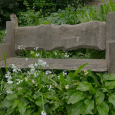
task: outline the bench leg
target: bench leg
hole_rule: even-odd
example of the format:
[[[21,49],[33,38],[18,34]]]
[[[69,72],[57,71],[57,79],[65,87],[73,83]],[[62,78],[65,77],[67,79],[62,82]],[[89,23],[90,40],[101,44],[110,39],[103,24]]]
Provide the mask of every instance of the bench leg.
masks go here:
[[[108,66],[108,73],[113,74],[115,74],[115,40],[109,40],[111,41],[107,41],[106,44],[106,58]]]

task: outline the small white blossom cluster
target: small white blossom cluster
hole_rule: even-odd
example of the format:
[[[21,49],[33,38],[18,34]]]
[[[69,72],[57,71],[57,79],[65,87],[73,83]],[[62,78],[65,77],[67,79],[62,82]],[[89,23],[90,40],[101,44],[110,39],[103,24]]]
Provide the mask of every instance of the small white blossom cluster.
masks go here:
[[[13,64],[11,64],[13,70],[12,71],[16,73],[20,72],[22,70],[19,68],[15,68],[17,67]]]
[[[45,74],[47,75],[52,73],[52,71],[48,70],[47,70]]]
[[[49,67],[46,62],[42,60],[38,60],[38,65],[45,67]]]
[[[18,49],[22,50],[23,48],[24,50],[26,49],[22,46],[24,45],[18,45]]]
[[[33,51],[29,52],[32,54],[35,52]]]
[[[47,115],[46,112],[42,111],[41,114],[42,115]]]
[[[56,77],[58,77],[58,79],[60,79],[60,75]]]
[[[39,55],[41,54],[37,53],[36,52],[35,57],[39,57]]]
[[[15,80],[18,81],[16,84],[20,84],[23,80],[17,79]]]
[[[63,76],[67,75],[67,73],[65,69],[63,72]]]
[[[33,49],[37,50],[35,51],[37,51],[39,47],[37,47]]]
[[[7,82],[8,84],[12,84],[13,83],[12,78],[9,71],[5,74],[5,78],[7,78]]]
[[[35,69],[36,66],[37,68],[38,64],[36,63],[34,64],[32,64],[28,65],[30,69],[30,71],[26,72],[30,75],[35,75],[32,77],[37,77],[40,73],[40,71]]]
[[[24,59],[27,61],[28,59],[29,58]]]
[[[55,52],[55,55],[57,55],[57,52]]]
[[[14,93],[10,90],[5,91],[8,93],[6,94],[10,94]]]
[[[19,87],[18,86],[17,90],[21,90],[23,88]]]
[[[7,78],[7,82],[8,84],[12,84],[13,83],[12,79],[11,74],[8,70],[6,74],[5,73],[5,78]],[[5,92],[8,94],[12,94],[13,93],[10,89]]]
[[[69,89],[69,85],[65,85],[65,89]]]
[[[66,58],[68,58],[69,56],[66,52],[64,56]]]
[[[35,83],[35,80],[32,80],[32,83]]]
[[[89,73],[88,72],[87,70],[84,70],[84,74],[85,76]]]
[[[52,85],[50,85],[48,90],[50,90],[52,87]]]

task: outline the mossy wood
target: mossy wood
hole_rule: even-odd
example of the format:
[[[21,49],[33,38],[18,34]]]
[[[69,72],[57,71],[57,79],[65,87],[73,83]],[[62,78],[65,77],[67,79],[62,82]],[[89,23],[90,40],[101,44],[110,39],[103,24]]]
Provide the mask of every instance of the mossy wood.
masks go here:
[[[115,58],[114,60],[115,54],[115,26],[115,13],[113,12],[109,13],[108,12],[107,23],[105,22],[93,21],[75,25],[64,25],[66,24],[58,25],[51,24],[47,25],[43,25],[30,27],[17,27],[16,22],[10,21],[6,22],[6,29],[7,35],[3,38],[4,43],[0,45],[0,67],[4,67],[5,65],[3,59],[4,61],[4,52],[6,56],[6,58],[7,66],[10,67],[10,64],[14,64],[19,68],[28,68],[28,64],[32,64],[33,63],[37,60],[32,58],[28,60],[30,61],[26,61],[25,58],[16,58],[16,53],[22,51],[18,49],[18,45],[23,45],[23,47],[27,50],[34,49],[35,47],[39,47],[39,50],[53,51],[54,50],[66,50],[66,51],[70,50],[74,50],[80,48],[90,48],[100,50],[106,50],[106,59],[42,59],[48,63],[49,67],[43,69],[66,69],[77,70],[79,66],[85,63],[89,63],[82,69],[88,70],[86,69],[90,69],[93,71],[98,71],[102,72],[103,71],[107,71],[110,73],[115,73]]]

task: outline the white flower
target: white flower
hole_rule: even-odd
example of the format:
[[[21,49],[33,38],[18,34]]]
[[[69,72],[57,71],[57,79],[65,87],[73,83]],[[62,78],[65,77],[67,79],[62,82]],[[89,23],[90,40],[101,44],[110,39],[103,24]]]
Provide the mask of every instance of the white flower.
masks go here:
[[[13,72],[16,72],[17,74],[17,68],[16,70],[14,67]]]
[[[11,64],[12,68],[16,68],[15,64]]]
[[[23,88],[19,87],[18,88],[17,90],[21,90]]]
[[[66,52],[64,56],[66,58],[68,58],[69,56]]]
[[[88,72],[87,70],[84,70],[84,74],[85,76],[89,73]]]
[[[69,85],[67,85],[66,84],[65,89],[69,89]]]
[[[9,70],[6,75],[5,73],[5,78],[11,78]]]
[[[25,79],[27,82],[29,78],[27,77]]]
[[[32,54],[35,52],[31,51],[31,55]]]
[[[58,77],[58,79],[60,79],[60,75],[56,77]]]
[[[39,53],[37,53],[36,52],[35,57],[39,57]]]
[[[17,84],[19,84],[24,80],[16,79],[16,80],[18,81]]]
[[[18,44],[18,49],[23,50],[21,49],[26,49],[22,47],[24,46],[22,45],[19,46]]]
[[[42,110],[41,115],[48,115],[43,111]]]
[[[29,68],[34,68],[34,66],[35,65],[31,64],[27,66],[29,66]]]
[[[19,68],[16,70],[21,71],[21,69]]]
[[[37,52],[38,48],[39,47],[37,47],[33,49],[35,49]]]
[[[63,72],[63,76],[67,75],[67,73],[65,69]]]
[[[32,80],[32,83],[35,83],[35,80]]]
[[[38,65],[40,65],[44,67],[46,67],[44,66],[48,67],[47,63],[42,60],[38,60]]]
[[[9,80],[7,80],[9,81],[6,83],[11,84],[14,82]]]
[[[55,52],[55,55],[57,55],[57,52]]]
[[[48,90],[50,90],[52,87],[52,85],[50,85]]]
[[[39,65],[36,63],[33,65],[36,67]]]
[[[51,74],[53,72],[49,70],[47,70],[45,74],[48,75],[46,74]]]
[[[36,71],[34,72],[34,76],[32,77],[37,77],[40,73],[39,69],[38,71]]]
[[[10,94],[14,93],[10,90],[5,91],[8,93],[6,94]]]
[[[7,71],[7,75],[10,75],[11,72]]]
[[[27,61],[28,59],[29,58],[24,59]]]

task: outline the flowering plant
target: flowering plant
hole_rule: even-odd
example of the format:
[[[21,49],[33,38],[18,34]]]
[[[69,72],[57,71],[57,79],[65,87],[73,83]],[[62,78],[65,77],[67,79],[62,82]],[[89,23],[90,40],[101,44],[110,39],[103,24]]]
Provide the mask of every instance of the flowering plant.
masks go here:
[[[7,115],[13,114],[20,115],[59,115],[63,114],[70,115],[91,114],[97,114],[101,115],[104,113],[106,114],[104,115],[108,115],[108,113],[114,113],[114,98],[115,94],[111,92],[115,86],[114,84],[115,80],[115,75],[103,74],[95,74],[90,72],[92,71],[88,70],[82,71],[81,70],[86,64],[83,65],[78,68],[75,72],[71,71],[67,71],[65,70],[59,74],[60,73],[55,73],[55,71],[46,70],[46,71],[41,69],[39,70],[38,71],[37,66],[48,66],[47,63],[42,60],[38,60],[38,63],[29,65],[27,65],[31,68],[27,70],[22,70],[18,68],[17,69],[15,65],[10,66],[13,67],[6,72],[5,76],[6,82],[4,85],[4,91],[2,95],[6,95],[0,104],[0,108],[5,111]],[[110,85],[108,84],[113,83]]]
[[[48,66],[47,63],[40,59],[38,59],[38,62],[28,65],[30,69],[26,69],[20,70],[22,69],[18,68],[13,64],[11,65],[11,69],[7,69],[5,65],[6,73],[4,77],[1,81],[0,92],[0,96],[2,96],[1,100],[0,101],[0,113],[4,113],[6,115],[14,114],[15,115],[60,115],[64,114],[69,115],[93,114],[102,115],[109,115],[107,114],[114,115],[115,113],[114,105],[115,97],[114,91],[115,83],[115,75],[113,74],[99,74],[93,73],[89,70],[85,70],[83,71],[81,70],[87,63],[79,67],[75,72],[73,71],[69,71],[65,70],[60,73],[59,71],[43,70],[42,67],[44,67]],[[38,66],[40,66],[41,70],[38,70]],[[66,54],[66,57],[68,57],[68,54]],[[6,62],[5,60],[5,64],[6,66]],[[57,55],[56,52],[55,55]],[[38,47],[36,50],[37,51]]]

